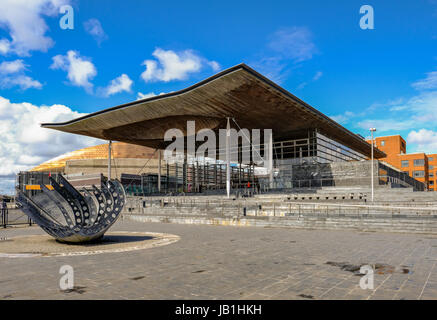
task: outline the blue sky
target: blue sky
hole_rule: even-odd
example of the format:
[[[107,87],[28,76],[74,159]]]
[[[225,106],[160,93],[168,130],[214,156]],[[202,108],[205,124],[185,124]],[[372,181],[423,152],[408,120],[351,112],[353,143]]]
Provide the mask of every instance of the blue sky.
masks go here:
[[[14,172],[25,169],[62,153],[97,143],[94,139],[67,136],[38,128],[39,122],[67,120],[83,114],[135,100],[139,97],[182,89],[228,67],[244,62],[354,132],[367,136],[370,125],[377,128],[377,136],[399,134],[407,139],[409,152],[422,151],[437,152],[437,16],[437,0],[397,1],[313,1],[174,1],[94,0],[90,1],[66,0],[0,0],[0,133],[3,137],[0,143],[0,177],[11,179]],[[74,8],[74,30],[64,30],[59,27],[59,8],[67,3]],[[363,30],[359,27],[360,7],[366,4],[374,6],[374,30]]]

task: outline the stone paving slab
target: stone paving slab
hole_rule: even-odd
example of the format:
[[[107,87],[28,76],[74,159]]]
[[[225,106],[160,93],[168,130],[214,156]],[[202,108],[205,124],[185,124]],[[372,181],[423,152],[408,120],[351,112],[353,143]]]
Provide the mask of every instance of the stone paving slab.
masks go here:
[[[17,258],[0,258],[0,299],[437,299],[437,237],[426,235],[344,231],[302,230],[274,228],[236,227],[131,222],[125,220],[116,223],[110,231],[151,232],[179,235],[180,241],[164,246],[135,251],[78,256]],[[374,290],[359,288],[360,274],[347,270],[364,264],[383,266],[374,273]],[[60,278],[59,269],[68,264],[74,268],[75,288],[72,292],[61,291],[59,287]],[[21,236],[44,234],[38,227],[0,229],[0,239]]]

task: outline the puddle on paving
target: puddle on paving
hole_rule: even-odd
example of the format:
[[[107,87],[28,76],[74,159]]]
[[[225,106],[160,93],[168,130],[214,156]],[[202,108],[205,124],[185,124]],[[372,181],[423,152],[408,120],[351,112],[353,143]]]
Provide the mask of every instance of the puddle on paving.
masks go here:
[[[300,294],[297,296],[302,297],[308,299],[314,299],[314,296],[305,294]]]
[[[80,286],[75,286],[71,289],[63,290],[61,290],[61,292],[69,294],[67,293],[73,293],[73,292],[77,293],[82,294],[86,292],[87,291],[83,289],[85,289],[88,287]]]

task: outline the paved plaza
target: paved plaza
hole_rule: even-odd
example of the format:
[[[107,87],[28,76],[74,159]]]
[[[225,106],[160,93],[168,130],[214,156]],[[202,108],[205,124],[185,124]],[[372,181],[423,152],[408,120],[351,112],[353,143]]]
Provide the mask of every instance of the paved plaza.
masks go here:
[[[164,233],[179,236],[179,241],[163,246],[133,251],[64,257],[0,258],[0,299],[437,299],[437,237],[426,235],[340,231],[299,230],[280,228],[234,227],[133,222],[125,220],[116,223],[110,231],[149,232]],[[59,271],[62,265],[71,265],[74,269],[75,289],[61,292],[59,285],[60,275]],[[374,290],[360,288],[359,283],[361,276],[356,273],[361,265],[375,265]],[[0,229],[0,240],[18,236],[44,234],[38,227]]]

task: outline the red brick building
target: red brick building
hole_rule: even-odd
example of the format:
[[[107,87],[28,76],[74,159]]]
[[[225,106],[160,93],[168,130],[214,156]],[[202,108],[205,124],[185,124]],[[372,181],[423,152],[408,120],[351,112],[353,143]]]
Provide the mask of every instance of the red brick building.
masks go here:
[[[378,160],[386,162],[407,173],[412,177],[425,184],[428,190],[433,191],[437,191],[437,180],[436,182],[437,174],[436,172],[437,168],[437,154],[414,153],[406,154],[406,141],[399,135],[380,137],[375,138],[375,146],[380,150],[386,153],[387,157]],[[368,143],[372,143],[369,139]]]

